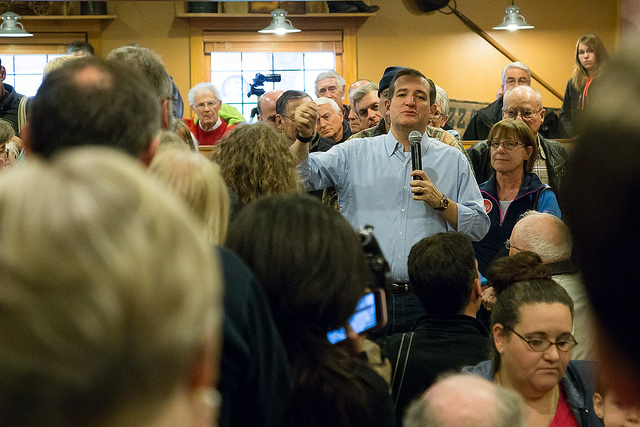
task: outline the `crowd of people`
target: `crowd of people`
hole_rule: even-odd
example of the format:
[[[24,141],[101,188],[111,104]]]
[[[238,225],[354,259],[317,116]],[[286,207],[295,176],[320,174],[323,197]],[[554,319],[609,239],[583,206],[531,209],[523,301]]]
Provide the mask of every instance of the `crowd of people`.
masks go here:
[[[640,44],[609,60],[600,38],[588,34],[577,41],[575,70],[559,118],[543,108],[541,93],[532,88],[529,68],[513,62],[503,69],[500,98],[476,115],[462,137],[448,126],[448,93],[416,68],[387,67],[378,83],[360,79],[349,87],[336,71],[321,72],[315,83],[316,99],[294,88],[264,93],[257,102],[258,123],[248,125],[209,82],[193,86],[187,98],[194,117],[182,119],[182,99],[157,53],[138,45],[122,46],[101,59],[88,52],[50,64],[36,96],[28,100],[5,83],[0,138],[3,169],[0,173],[0,417],[4,426],[347,426],[612,427],[640,425],[640,354],[635,324],[634,191],[640,184],[633,153],[640,150],[640,130],[634,114],[640,95]],[[553,139],[575,134],[575,152]],[[602,220],[604,207],[615,213],[616,221]],[[477,141],[466,151],[459,139]]]

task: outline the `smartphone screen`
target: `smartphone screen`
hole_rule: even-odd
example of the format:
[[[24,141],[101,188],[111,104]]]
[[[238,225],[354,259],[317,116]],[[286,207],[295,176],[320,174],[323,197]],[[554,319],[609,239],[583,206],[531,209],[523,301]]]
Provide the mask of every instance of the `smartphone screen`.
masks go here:
[[[372,292],[367,294],[360,299],[356,308],[356,312],[349,318],[349,323],[352,329],[358,334],[373,328],[377,325],[375,294]],[[340,328],[336,330],[328,332],[327,336],[330,343],[334,344],[346,339],[346,332],[344,328]]]

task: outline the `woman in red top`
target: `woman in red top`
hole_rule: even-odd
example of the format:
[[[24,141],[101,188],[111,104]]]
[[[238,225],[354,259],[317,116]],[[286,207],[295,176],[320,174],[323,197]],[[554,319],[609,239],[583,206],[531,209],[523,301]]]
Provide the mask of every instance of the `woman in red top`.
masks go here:
[[[574,127],[577,117],[589,102],[589,92],[592,84],[602,66],[608,60],[608,53],[602,41],[598,36],[592,34],[588,34],[579,38],[576,45],[575,65],[573,74],[567,85],[560,117],[561,122],[568,136],[572,136],[575,134]]]
[[[521,252],[513,256],[496,260],[485,275],[491,281],[498,298],[492,309],[491,326],[493,337],[493,360],[484,362],[464,372],[480,375],[506,388],[516,391],[523,397],[527,409],[526,418],[528,427],[592,427],[601,426],[600,421],[594,414],[592,398],[594,387],[593,362],[571,361],[571,350],[577,343],[571,332],[573,319],[573,302],[567,292],[551,278],[538,255],[531,252]]]

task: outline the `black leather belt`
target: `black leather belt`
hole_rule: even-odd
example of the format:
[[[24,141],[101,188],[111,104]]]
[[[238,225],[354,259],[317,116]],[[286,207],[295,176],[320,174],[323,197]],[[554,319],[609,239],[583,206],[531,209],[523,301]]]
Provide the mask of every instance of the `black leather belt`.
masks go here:
[[[393,283],[391,287],[391,293],[396,294],[402,294],[406,293],[411,292],[411,288],[409,283]]]

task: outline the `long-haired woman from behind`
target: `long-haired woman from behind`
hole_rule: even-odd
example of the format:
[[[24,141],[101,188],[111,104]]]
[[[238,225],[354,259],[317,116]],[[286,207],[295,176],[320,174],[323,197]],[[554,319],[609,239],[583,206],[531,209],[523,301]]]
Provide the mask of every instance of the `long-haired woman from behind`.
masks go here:
[[[394,416],[387,383],[363,362],[348,343],[329,344],[327,333],[347,324],[365,290],[366,265],[363,250],[357,235],[344,218],[309,195],[271,195],[260,198],[244,207],[230,227],[226,245],[238,254],[254,271],[265,291],[278,329],[282,337],[288,356],[292,386],[292,396],[285,414],[284,426],[327,427],[372,426],[390,426],[394,424]]]
[[[596,80],[601,69],[604,64],[608,59],[608,53],[602,41],[597,35],[588,34],[579,38],[576,44],[575,61],[575,65],[573,74],[567,85],[561,112],[560,113],[560,119],[565,131],[568,136],[575,136],[575,125],[581,113],[589,103],[589,94],[592,84]]]

